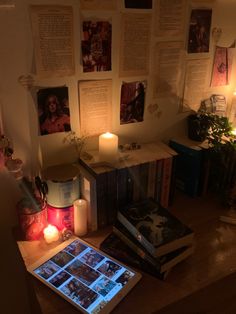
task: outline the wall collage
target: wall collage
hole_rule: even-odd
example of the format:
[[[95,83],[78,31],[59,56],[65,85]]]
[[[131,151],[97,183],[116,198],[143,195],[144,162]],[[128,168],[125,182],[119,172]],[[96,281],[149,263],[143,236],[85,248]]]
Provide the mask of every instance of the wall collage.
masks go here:
[[[69,5],[30,5],[30,15],[36,71],[35,82],[57,77],[66,78],[63,86],[49,86],[45,84],[37,89],[33,88],[35,103],[37,108],[40,136],[74,130],[71,124],[70,97],[66,79],[72,76],[78,77],[79,122],[81,135],[95,136],[112,129],[113,124],[112,115],[114,98],[112,94],[114,90],[113,79],[114,75],[121,79],[117,104],[119,115],[119,125],[136,124],[144,121],[147,114],[160,118],[162,113],[159,104],[164,99],[172,98],[178,104],[179,112],[197,111],[205,97],[207,88],[215,88],[230,84],[234,52],[234,43],[228,47],[216,46],[221,34],[221,29],[216,27],[212,24],[214,9],[214,0],[204,1],[177,0],[173,1],[162,0],[136,1],[96,1],[79,0],[80,24],[80,38],[75,40],[74,28],[75,22],[74,7]],[[217,114],[225,115],[227,108],[226,98],[222,95],[209,102],[205,99],[205,105],[210,106]],[[119,13],[120,39],[114,38],[114,28],[112,15]],[[77,55],[75,51],[79,44],[80,53],[79,72],[78,76]],[[97,78],[100,73],[106,75],[101,80]]]

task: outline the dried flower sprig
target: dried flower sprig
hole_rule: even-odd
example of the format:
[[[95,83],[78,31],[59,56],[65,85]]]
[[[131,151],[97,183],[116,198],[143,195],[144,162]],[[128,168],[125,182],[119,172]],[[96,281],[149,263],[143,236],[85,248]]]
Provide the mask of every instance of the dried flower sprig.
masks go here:
[[[1,135],[0,138],[0,150],[3,152],[4,156],[9,157],[13,154],[13,147],[12,149],[11,144],[9,138],[4,135]]]
[[[89,136],[86,136],[84,135],[80,137],[76,135],[77,134],[73,131],[70,131],[70,133],[69,131],[65,137],[64,136],[63,143],[68,143],[74,147],[79,158],[85,143]]]

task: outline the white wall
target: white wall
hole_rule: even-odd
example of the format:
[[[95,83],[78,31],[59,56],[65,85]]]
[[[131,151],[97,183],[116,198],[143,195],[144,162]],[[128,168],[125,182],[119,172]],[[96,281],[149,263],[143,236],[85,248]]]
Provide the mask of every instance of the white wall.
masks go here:
[[[76,158],[74,152],[62,142],[65,134],[61,133],[38,137],[38,126],[35,102],[30,92],[18,83],[19,76],[31,74],[35,80],[35,86],[45,87],[67,85],[69,89],[69,94],[72,129],[79,133],[79,108],[77,87],[78,80],[111,78],[113,82],[113,114],[112,118],[113,124],[113,132],[119,135],[120,142],[124,143],[135,141],[142,143],[159,139],[168,140],[172,135],[183,134],[186,130],[186,114],[180,113],[177,103],[171,98],[162,100],[152,99],[151,87],[151,77],[129,77],[127,81],[147,79],[148,84],[145,107],[152,103],[157,103],[162,113],[160,119],[145,110],[144,122],[124,125],[119,125],[119,110],[120,90],[121,82],[126,79],[118,76],[118,70],[119,62],[120,9],[115,12],[82,12],[86,16],[93,16],[112,17],[113,33],[112,68],[112,72],[88,73],[82,73],[80,62],[80,19],[79,0],[53,0],[49,1],[25,0],[15,0],[15,8],[9,9],[0,9],[0,36],[1,40],[0,63],[0,103],[2,107],[5,133],[13,142],[15,151],[14,156],[20,158],[24,161],[26,173],[36,171],[38,161],[38,144],[41,143],[44,166],[72,161]],[[72,5],[74,10],[74,26],[76,66],[76,74],[70,77],[41,79],[34,73],[33,47],[28,4],[61,4]],[[216,0],[213,14],[212,27],[221,27],[223,32],[218,45],[229,46],[236,37],[236,24],[235,15],[236,3],[232,0]],[[230,86],[216,89],[207,88],[206,96],[216,92],[225,94],[230,106],[232,90],[235,82],[234,76]],[[88,143],[88,147],[96,147],[98,142],[96,137]],[[152,37],[151,46],[155,43],[156,38]],[[211,58],[215,48],[211,47]],[[121,0],[117,1],[121,5]]]

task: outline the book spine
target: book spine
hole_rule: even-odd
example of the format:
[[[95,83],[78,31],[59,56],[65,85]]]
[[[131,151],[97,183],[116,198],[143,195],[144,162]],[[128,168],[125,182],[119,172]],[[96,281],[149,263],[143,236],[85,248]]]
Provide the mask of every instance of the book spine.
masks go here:
[[[186,250],[168,262],[165,263],[162,268],[164,273],[166,271],[167,271],[179,263],[184,260],[188,257],[193,254],[194,250],[194,248],[195,247],[191,246],[187,248],[186,249]]]
[[[202,167],[201,168],[200,177],[199,192],[199,196],[205,196],[208,190],[209,180],[210,171],[211,167],[211,164],[209,156],[207,150],[203,149]]]
[[[154,247],[145,239],[127,219],[118,211],[117,218],[124,227],[139,241],[141,245],[143,245],[146,250],[154,257],[156,257],[156,251]]]
[[[154,200],[159,203],[160,202],[161,188],[162,175],[163,165],[163,160],[161,159],[162,160],[157,160],[156,163],[156,174],[155,191]]]
[[[171,241],[173,242],[167,243],[165,245],[158,248],[157,256],[159,256],[159,257],[167,254],[184,246],[192,246],[194,242],[194,233],[192,233],[182,238]]]
[[[169,205],[169,194],[171,177],[172,167],[172,157],[163,160],[163,172],[161,184],[161,194],[160,203],[163,207],[167,208]]]
[[[202,165],[202,150],[200,147],[192,148],[179,143],[175,141],[171,140],[169,145],[178,153],[176,171],[176,186],[182,190],[187,194],[192,197],[197,196],[199,192],[200,178],[201,169]]]
[[[117,203],[118,208],[121,207],[125,206],[129,201],[130,193],[131,179],[128,177],[128,173],[127,168],[122,168],[117,170]]]
[[[161,270],[160,264],[157,259],[155,259],[145,253],[146,252],[132,242],[129,238],[124,235],[124,233],[114,226],[113,227],[113,231],[124,243],[128,245],[130,249],[131,249],[138,255],[143,259],[151,264],[159,271]]]
[[[172,165],[171,178],[170,182],[169,197],[169,205],[172,205],[174,200],[176,187],[176,167],[177,159],[177,155],[174,155],[172,158]]]
[[[157,164],[156,161],[154,161],[149,163],[148,176],[148,182],[147,197],[149,198],[153,198],[154,200],[155,192],[155,186],[156,172],[156,168]]]
[[[133,190],[133,192],[132,201],[136,202],[140,200],[141,181],[140,178],[140,165],[136,165],[128,168],[129,176],[132,182]]]
[[[107,173],[107,210],[108,224],[111,224],[115,222],[117,214],[117,171],[115,170],[113,170]]]
[[[148,188],[148,183],[149,167],[149,163],[144,163],[140,165],[140,200],[143,200],[147,198]]]
[[[236,152],[233,152],[233,163],[232,172],[230,178],[230,187],[233,188],[235,184],[236,180]]]
[[[221,185],[221,189],[223,189],[225,190],[230,188],[230,179],[233,172],[233,168],[235,160],[235,157],[234,150],[229,150],[226,155],[225,157],[224,164],[225,170],[223,167],[223,173]]]
[[[108,223],[108,219],[107,214],[108,210],[107,205],[107,173],[102,173],[98,175],[97,176],[96,180],[97,186],[97,208],[98,224],[98,228],[102,228],[106,226]]]

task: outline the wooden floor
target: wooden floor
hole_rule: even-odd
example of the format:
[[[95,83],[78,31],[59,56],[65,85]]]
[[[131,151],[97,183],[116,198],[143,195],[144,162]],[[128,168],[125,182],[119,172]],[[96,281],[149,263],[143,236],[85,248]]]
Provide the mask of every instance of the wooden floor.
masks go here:
[[[193,199],[179,192],[175,196],[174,204],[170,208],[172,212],[195,231],[195,250],[194,254],[184,261],[174,267],[165,281],[159,280],[147,274],[143,274],[141,281],[136,286],[113,311],[114,314],[149,314],[153,313],[168,314],[176,313],[183,314],[215,314],[236,314],[236,226],[224,223],[219,220],[219,216],[227,213],[226,209],[222,207],[218,198],[207,196]],[[36,292],[44,314],[68,314],[79,313],[76,309],[37,280],[32,278]],[[90,235],[84,239],[98,246],[109,230],[109,228],[99,231],[96,235]]]

